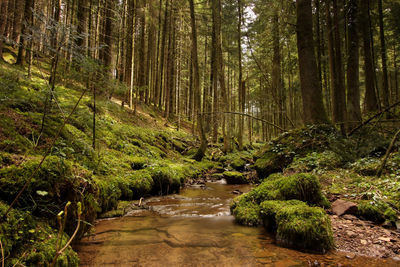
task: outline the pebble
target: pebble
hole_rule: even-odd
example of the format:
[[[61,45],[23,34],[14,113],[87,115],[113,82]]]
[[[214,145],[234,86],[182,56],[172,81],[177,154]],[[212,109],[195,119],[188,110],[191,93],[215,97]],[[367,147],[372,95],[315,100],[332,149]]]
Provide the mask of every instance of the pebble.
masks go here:
[[[346,258],[349,259],[354,259],[355,258],[355,254],[351,253],[353,254],[350,254],[346,255]]]
[[[357,236],[357,234],[351,231],[347,231],[346,234],[351,238],[353,238]]]
[[[366,245],[369,243],[365,240],[360,240],[360,241],[362,245]]]
[[[378,239],[386,242],[390,242],[392,240],[389,238],[383,237],[379,237]]]

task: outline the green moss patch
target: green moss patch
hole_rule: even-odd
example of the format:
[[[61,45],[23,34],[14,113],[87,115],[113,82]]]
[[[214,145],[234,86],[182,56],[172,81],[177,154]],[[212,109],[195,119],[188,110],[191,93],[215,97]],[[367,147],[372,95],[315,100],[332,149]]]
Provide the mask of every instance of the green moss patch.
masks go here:
[[[98,188],[94,183],[89,172],[77,166],[73,165],[73,163],[54,156],[49,156],[44,162],[41,167],[31,180],[18,202],[17,206],[29,210],[35,215],[48,218],[54,220],[59,211],[63,210],[66,202],[70,201],[73,203],[82,202],[82,220],[92,223],[96,217],[97,203],[95,200],[98,194]],[[40,160],[36,158],[25,162],[18,166],[13,165],[0,169],[0,198],[11,202],[35,171],[39,164]],[[73,207],[74,212],[70,212],[68,216],[66,232],[72,234],[77,217],[76,208]],[[79,235],[83,234],[86,229],[87,225],[83,225]],[[85,192],[84,196],[81,192]]]
[[[28,266],[48,266],[52,261],[56,252],[56,243],[58,233],[54,230],[45,222],[41,221],[27,212],[21,211],[16,209],[12,209],[5,220],[0,225],[0,238],[2,242],[6,259],[7,266],[13,266],[18,263]],[[57,260],[57,266],[78,266],[79,262],[78,255],[69,247]],[[9,206],[3,202],[0,202],[0,215],[2,218]],[[66,244],[69,238],[66,234],[62,234],[62,244]]]
[[[330,249],[334,246],[333,236],[330,219],[329,217],[323,209],[316,207],[309,207],[302,205],[289,205],[279,210],[276,215],[277,231],[276,239],[278,244],[287,247],[306,250],[319,251],[323,253]]]
[[[248,193],[244,195],[243,200],[253,202],[259,204],[264,201],[269,200],[288,200],[295,199],[303,201],[311,205],[316,205],[324,207],[324,206],[329,205],[325,197],[322,193],[320,184],[318,178],[314,175],[301,173],[290,176],[272,175],[258,186]]]
[[[382,201],[372,201],[364,200],[366,201],[361,201],[358,206],[358,216],[359,216],[365,219],[380,223],[386,221],[390,222],[394,224],[398,219],[397,214],[388,204]]]
[[[333,142],[332,140],[339,140],[340,136],[337,131],[333,126],[325,125],[318,126],[309,126],[291,131],[283,134],[279,137],[271,141],[267,146],[262,149],[255,155],[256,161],[254,166],[260,178],[268,177],[271,173],[281,172],[291,163],[295,157],[301,157],[313,152],[321,152],[328,148]]]
[[[264,227],[268,230],[273,231],[277,229],[276,215],[281,209],[285,207],[294,205],[307,207],[307,206],[304,202],[297,200],[279,201],[281,200],[268,200],[270,201],[265,201],[260,204],[260,214]]]
[[[223,176],[226,180],[228,184],[244,184],[248,183],[248,181],[245,175],[242,173],[235,171],[225,171],[223,174]]]

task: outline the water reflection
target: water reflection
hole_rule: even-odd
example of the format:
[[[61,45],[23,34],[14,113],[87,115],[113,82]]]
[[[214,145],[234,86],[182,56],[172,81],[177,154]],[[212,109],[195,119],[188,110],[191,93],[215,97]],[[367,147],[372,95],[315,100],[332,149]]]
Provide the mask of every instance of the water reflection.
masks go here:
[[[184,189],[181,194],[149,199],[145,204],[149,206],[149,210],[131,212],[129,216],[117,219],[99,221],[96,226],[96,233],[83,239],[75,248],[81,257],[81,266],[267,266],[307,266],[316,264],[322,266],[395,266],[395,262],[390,260],[374,259],[363,257],[357,257],[353,259],[347,259],[345,253],[333,252],[326,255],[313,255],[283,248],[274,245],[274,238],[261,227],[257,228],[244,227],[237,225],[229,214],[229,203],[234,196],[233,191],[238,190],[244,192],[249,191],[250,187],[245,185],[239,186],[216,184],[209,183],[205,188],[196,187]]]

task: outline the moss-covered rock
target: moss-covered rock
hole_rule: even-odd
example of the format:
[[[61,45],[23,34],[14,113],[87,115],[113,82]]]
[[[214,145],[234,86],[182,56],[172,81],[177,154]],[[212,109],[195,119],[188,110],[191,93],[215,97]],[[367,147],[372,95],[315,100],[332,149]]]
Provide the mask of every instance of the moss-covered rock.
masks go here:
[[[386,221],[390,222],[394,224],[398,219],[396,212],[386,203],[382,201],[372,201],[364,200],[366,201],[361,201],[358,206],[358,216],[359,216],[365,219],[380,223]]]
[[[256,226],[260,224],[261,223],[260,212],[260,207],[256,203],[241,201],[237,201],[231,209],[232,214],[235,218],[236,222],[237,222],[242,225],[251,226]]]
[[[312,151],[316,152],[325,150],[329,146],[331,137],[338,138],[339,135],[337,131],[333,126],[325,125],[318,126],[309,126],[291,131],[283,134],[269,143],[267,146],[262,149],[255,155],[256,161],[254,166],[260,178],[264,178],[273,173],[280,172],[285,168],[293,161],[294,157],[304,156]]]
[[[320,184],[318,179],[315,175],[302,173],[291,175],[292,176],[273,175],[271,176],[255,188],[248,193],[243,195],[243,200],[253,202],[259,204],[264,201],[269,200],[288,200],[295,199],[303,201],[311,205],[317,205],[323,207],[330,204],[322,193]]]
[[[228,184],[244,184],[248,183],[248,181],[245,175],[242,173],[235,171],[225,171],[223,174],[223,176],[226,180]]]
[[[281,209],[285,207],[294,205],[297,206],[302,206],[307,207],[306,203],[303,202],[298,200],[290,200],[286,201],[276,200],[268,200],[270,201],[265,201],[260,204],[260,216],[262,220],[264,226],[267,230],[271,231],[275,231],[277,227],[276,219],[276,215]]]
[[[303,157],[295,157],[293,161],[287,168],[293,171],[300,172],[309,172],[315,169],[326,170],[332,170],[339,167],[343,166],[343,160],[339,154],[329,150],[327,150],[321,153],[314,152],[310,153]]]
[[[324,210],[318,207],[308,207],[301,204],[299,205],[291,205],[284,207],[278,211],[276,215],[277,231],[277,243],[283,246],[299,249],[318,251],[323,253],[330,249],[334,246],[333,236],[330,219]]]
[[[236,158],[236,159],[232,161],[230,165],[231,165],[231,167],[237,171],[244,171],[245,169],[246,161],[240,158]]]

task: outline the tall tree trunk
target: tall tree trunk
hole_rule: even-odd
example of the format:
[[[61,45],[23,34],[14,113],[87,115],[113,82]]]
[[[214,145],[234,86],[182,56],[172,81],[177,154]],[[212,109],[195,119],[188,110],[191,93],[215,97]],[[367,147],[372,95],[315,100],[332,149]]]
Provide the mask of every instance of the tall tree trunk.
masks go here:
[[[197,161],[201,161],[204,156],[207,146],[207,141],[204,129],[203,115],[202,117],[201,112],[201,98],[200,85],[199,66],[198,57],[197,34],[195,13],[193,0],[189,0],[190,8],[191,22],[192,32],[191,36],[192,42],[192,57],[194,86],[195,100],[195,111],[197,112],[197,116],[198,130],[200,135],[201,143],[200,147],[194,157]]]
[[[8,12],[8,1],[10,0],[3,0],[1,1],[0,10],[1,14],[3,14],[4,15],[0,16],[0,60],[3,60],[3,44],[5,37],[5,31],[7,23],[7,19],[9,15]]]
[[[385,108],[389,107],[389,89],[388,80],[387,59],[387,55],[385,37],[384,29],[383,14],[382,0],[378,0],[379,21],[380,35],[381,50],[382,66],[383,77],[382,78],[382,92],[383,104],[383,108]]]
[[[28,35],[30,31],[31,20],[32,14],[33,16],[31,9],[33,8],[33,4],[34,4],[33,0],[25,0],[24,11],[24,16],[21,31],[18,48],[18,53],[17,57],[16,64],[21,66],[25,65],[26,57],[26,50],[27,42],[26,40],[30,38],[26,35]]]
[[[345,132],[345,125],[344,125],[346,118],[346,101],[344,80],[342,68],[343,68],[342,61],[342,55],[341,51],[342,41],[340,34],[339,12],[337,4],[337,0],[333,0],[333,26],[332,30],[334,35],[334,54],[335,60],[334,69],[335,75],[333,81],[332,92],[333,122],[340,123],[341,132],[344,136]]]
[[[244,114],[245,106],[245,99],[244,92],[242,84],[243,80],[242,65],[242,56],[241,37],[242,15],[242,5],[241,0],[238,0],[237,4],[238,6],[238,24],[237,28],[238,30],[238,40],[237,38],[238,46],[238,63],[239,67],[238,82],[238,87],[239,98],[238,96],[239,104],[239,111]],[[240,116],[239,119],[239,127],[238,136],[239,150],[243,150],[243,145],[244,123],[244,116]]]
[[[103,55],[103,63],[107,73],[110,75],[112,74],[112,70],[111,66],[112,62],[112,54],[113,48],[112,50],[113,42],[113,28],[114,0],[106,0],[105,7],[106,8],[105,15],[104,36],[104,46],[105,44]]]
[[[348,27],[347,50],[347,96],[348,118],[350,122],[349,126],[354,127],[360,123],[362,119],[360,105],[360,99],[359,76],[359,34],[358,27],[359,23],[358,8],[358,0],[349,0],[347,13],[348,15]]]
[[[379,109],[374,83],[374,65],[373,61],[371,41],[371,37],[369,29],[370,22],[369,17],[369,0],[360,0],[361,19],[360,23],[363,41],[364,57],[364,65],[365,87],[365,112],[373,112]]]
[[[303,105],[303,119],[305,124],[321,123],[325,123],[328,121],[322,99],[322,93],[319,84],[318,72],[315,55],[312,26],[312,11],[311,0],[296,0],[297,18],[297,41],[301,86]]]
[[[89,13],[88,0],[78,0],[77,17],[77,23],[78,21],[77,29],[77,33],[78,35],[76,39],[76,44],[80,49],[82,53],[82,54],[86,55],[87,54],[88,44],[88,25]]]
[[[221,4],[221,0],[213,0],[213,24],[215,24],[216,48],[216,60],[217,74],[222,96],[223,101],[222,108],[224,111],[229,112],[229,103],[228,98],[225,81],[224,68],[223,56],[222,49],[221,26],[222,8]],[[225,122],[227,122],[228,127],[227,131],[223,131],[224,143],[224,148],[225,152],[230,152],[231,148],[230,133],[231,135],[228,118],[227,114],[223,114],[224,119],[225,117]]]

